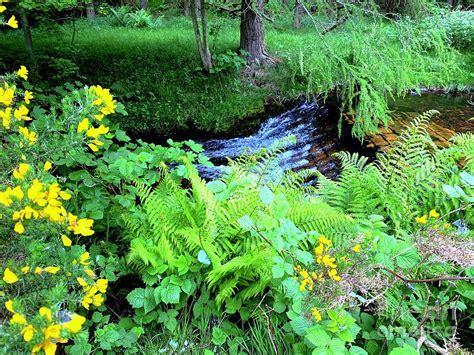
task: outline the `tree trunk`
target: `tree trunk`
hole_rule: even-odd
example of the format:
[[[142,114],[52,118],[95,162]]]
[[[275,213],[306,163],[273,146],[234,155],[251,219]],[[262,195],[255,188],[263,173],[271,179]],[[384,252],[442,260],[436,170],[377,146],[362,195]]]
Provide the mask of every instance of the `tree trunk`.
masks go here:
[[[208,36],[206,17],[205,8],[205,4],[204,0],[191,0],[191,14],[193,25],[194,32],[196,40],[197,47],[199,52],[204,71],[207,73],[209,73],[212,66],[212,59],[211,54],[209,49]],[[199,27],[198,18],[199,16],[201,20],[201,30]],[[201,31],[202,29],[202,37],[201,35]]]
[[[242,0],[241,9],[240,38],[240,49],[248,53],[247,62],[250,63],[263,64],[264,62],[271,61],[271,59],[266,52],[264,40],[264,29],[262,19],[259,13],[263,13],[264,0]]]
[[[87,19],[91,20],[95,20],[96,16],[94,5],[94,2],[92,1],[85,3]]]
[[[146,10],[147,9],[148,1],[146,0],[140,0],[140,8],[144,10]]]
[[[295,4],[294,15],[294,19],[293,26],[296,28],[301,28],[301,24],[303,16],[305,11],[304,12],[303,6],[301,2],[303,0],[296,0]]]
[[[30,76],[33,77],[37,76],[37,67],[36,58],[33,51],[31,29],[28,18],[28,17],[23,9],[20,14],[22,29],[24,37],[25,48],[28,56],[29,66],[30,72]]]
[[[189,1],[190,0],[183,0],[183,12],[184,16],[188,17],[190,16]]]

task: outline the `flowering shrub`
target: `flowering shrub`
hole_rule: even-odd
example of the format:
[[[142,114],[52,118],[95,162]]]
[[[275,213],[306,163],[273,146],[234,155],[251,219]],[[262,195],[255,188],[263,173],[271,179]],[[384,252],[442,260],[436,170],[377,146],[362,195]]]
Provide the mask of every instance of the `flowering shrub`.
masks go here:
[[[39,143],[37,134],[33,127],[28,106],[34,97],[32,92],[17,88],[16,81],[20,78],[27,81],[28,70],[22,66],[16,73],[7,75],[0,92],[1,120],[0,136],[7,156],[19,162],[8,177],[7,175],[0,186],[0,227],[2,231],[2,239],[13,238],[17,240],[22,255],[15,254],[15,260],[10,260],[2,271],[1,296],[9,321],[2,326],[1,338],[8,337],[7,348],[11,351],[28,349],[35,353],[42,350],[47,354],[55,353],[58,343],[66,343],[80,332],[86,320],[84,314],[92,307],[101,307],[109,281],[104,278],[98,278],[93,270],[94,266],[84,246],[74,245],[83,237],[88,237],[94,234],[92,219],[79,217],[68,211],[67,207],[73,202],[73,195],[62,187],[51,173],[53,165],[50,161],[38,162],[35,145]],[[90,123],[84,124],[86,118],[78,125],[71,124],[69,137],[85,148],[97,152],[104,143],[103,135],[109,131],[102,123],[97,127]],[[107,89],[96,86],[83,91],[83,98],[89,103],[87,110],[98,123],[107,115],[114,112],[115,102]]]
[[[44,150],[38,147],[44,137],[38,136],[29,107],[34,95],[31,91],[21,89],[17,84],[20,79],[28,80],[28,69],[22,65],[16,73],[6,74],[0,88],[0,141],[2,145],[2,154],[1,164],[5,173],[0,186],[0,227],[2,244],[6,244],[9,250],[2,258],[12,257],[2,262],[0,289],[0,301],[3,306],[0,328],[0,344],[6,352],[22,352],[27,349],[33,353],[42,351],[46,354],[54,354],[59,344],[74,340],[85,328],[87,310],[102,306],[109,280],[97,277],[94,263],[85,247],[77,244],[81,238],[86,238],[94,234],[92,219],[79,217],[69,211],[69,207],[74,206],[74,198],[70,191],[64,189],[52,173],[53,165],[49,160],[41,161],[45,157]],[[67,139],[71,145],[96,152],[107,143],[109,128],[102,123],[106,116],[116,111],[116,103],[109,91],[99,86],[93,86],[78,93],[73,106],[80,106],[83,112],[93,118],[91,123],[87,117],[79,123],[72,121],[64,128],[68,130]],[[13,15],[5,24],[16,29],[18,24]],[[0,14],[7,9],[0,3]],[[9,240],[15,240],[14,246]]]

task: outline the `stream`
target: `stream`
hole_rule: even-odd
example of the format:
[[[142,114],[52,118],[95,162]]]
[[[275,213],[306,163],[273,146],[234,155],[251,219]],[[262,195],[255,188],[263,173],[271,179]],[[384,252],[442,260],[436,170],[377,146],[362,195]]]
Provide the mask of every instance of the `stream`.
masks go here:
[[[207,155],[215,165],[213,168],[200,168],[202,176],[206,178],[215,178],[221,174],[227,162],[227,158],[235,158],[244,153],[254,153],[263,148],[269,148],[277,141],[293,135],[297,141],[286,145],[284,149],[278,154],[279,168],[281,172],[287,170],[316,169],[328,177],[334,178],[338,175],[339,164],[332,154],[339,151],[357,152],[367,156],[373,156],[379,147],[374,147],[351,137],[349,125],[343,125],[341,137],[338,136],[337,123],[339,115],[336,108],[317,101],[306,101],[299,104],[292,109],[277,116],[270,118],[263,122],[257,132],[248,136],[225,139],[213,139],[201,141]],[[392,117],[403,124],[408,123],[419,114],[432,109],[438,110],[441,114],[431,120],[443,128],[457,132],[474,132],[474,121],[468,119],[474,117],[474,106],[469,105],[467,97],[460,96],[456,97],[431,93],[420,95],[410,95],[392,102],[388,105],[392,111]]]

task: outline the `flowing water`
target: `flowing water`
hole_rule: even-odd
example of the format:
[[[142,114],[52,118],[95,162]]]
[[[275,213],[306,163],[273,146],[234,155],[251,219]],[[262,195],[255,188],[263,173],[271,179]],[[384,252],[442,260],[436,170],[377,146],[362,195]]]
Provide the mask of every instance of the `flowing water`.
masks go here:
[[[333,107],[314,101],[301,103],[292,109],[278,116],[270,118],[260,125],[260,129],[252,135],[227,139],[213,139],[200,142],[203,146],[207,155],[216,166],[212,168],[201,169],[202,176],[209,178],[218,176],[225,167],[228,158],[235,158],[244,153],[253,153],[262,148],[269,148],[277,141],[289,136],[294,136],[296,141],[287,145],[279,155],[279,167],[281,171],[290,169],[297,170],[304,168],[315,168],[330,178],[338,175],[338,162],[331,154],[344,150],[372,156],[378,147],[368,148],[366,144],[352,138],[348,127],[343,128],[341,137],[338,136],[337,123],[338,117],[337,110]],[[418,96],[408,96],[390,104],[394,118],[403,123],[409,123],[418,114],[434,108],[442,113],[433,120],[439,125],[453,131],[459,132],[474,131],[474,121],[469,121],[469,117],[474,117],[474,107],[470,106],[466,97],[441,96],[432,94]]]

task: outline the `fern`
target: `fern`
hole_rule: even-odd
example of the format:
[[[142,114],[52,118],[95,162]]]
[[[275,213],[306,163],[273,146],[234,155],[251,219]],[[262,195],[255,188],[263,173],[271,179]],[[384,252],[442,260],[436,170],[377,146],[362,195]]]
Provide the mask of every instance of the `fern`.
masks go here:
[[[456,177],[456,164],[460,159],[465,158],[467,168],[472,163],[473,141],[472,135],[467,134],[452,138],[455,146],[444,149],[438,149],[431,139],[426,129],[430,119],[438,111],[428,111],[418,117],[405,128],[397,139],[392,143],[387,151],[377,155],[375,162],[371,163],[365,158],[361,158],[357,154],[339,153],[335,156],[341,161],[342,169],[341,176],[334,182],[321,175],[318,185],[318,192],[325,202],[342,212],[348,214],[354,218],[359,219],[367,218],[371,214],[379,214],[388,218],[394,229],[400,232],[410,225],[416,215],[420,215],[433,208],[445,213],[457,207],[458,202],[452,200],[442,192],[442,185]]]

